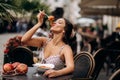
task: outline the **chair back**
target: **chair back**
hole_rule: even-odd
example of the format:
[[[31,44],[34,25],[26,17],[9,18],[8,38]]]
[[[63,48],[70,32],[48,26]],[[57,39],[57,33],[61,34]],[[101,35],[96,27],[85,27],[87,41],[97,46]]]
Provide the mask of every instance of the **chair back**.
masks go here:
[[[113,73],[110,77],[109,80],[119,80],[120,78],[120,69],[119,69]]]
[[[14,62],[20,62],[28,65],[29,67],[32,66],[33,62],[34,64],[33,59],[33,52],[29,49],[26,47],[20,46],[16,48],[10,52],[10,57],[13,63]]]
[[[91,75],[93,71],[95,64],[94,60],[91,54],[88,52],[82,51],[84,52],[81,52],[74,57],[75,71],[74,69],[73,75],[74,77],[72,78],[89,78]]]
[[[101,49],[98,49],[93,55],[95,62],[95,66],[94,70],[92,74],[92,79],[95,80],[96,80],[100,72],[100,71],[102,68],[107,56],[107,54],[106,49],[105,51],[102,47]]]

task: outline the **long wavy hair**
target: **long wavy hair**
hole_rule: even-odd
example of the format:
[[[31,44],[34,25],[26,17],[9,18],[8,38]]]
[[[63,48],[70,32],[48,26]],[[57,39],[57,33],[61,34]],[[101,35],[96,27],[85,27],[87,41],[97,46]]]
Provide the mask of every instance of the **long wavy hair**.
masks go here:
[[[72,36],[71,38],[71,36],[73,28],[73,26],[68,20],[64,18],[65,22],[65,27],[64,28],[65,32],[63,37],[63,41],[67,44],[70,44]]]

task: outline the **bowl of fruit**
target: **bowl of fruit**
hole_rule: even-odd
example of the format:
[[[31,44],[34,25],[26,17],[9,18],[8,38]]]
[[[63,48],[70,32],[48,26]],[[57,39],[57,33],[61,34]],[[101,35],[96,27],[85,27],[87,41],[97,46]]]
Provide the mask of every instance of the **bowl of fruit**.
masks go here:
[[[3,73],[2,71],[3,76],[10,76],[21,75],[25,75],[28,71],[28,66],[26,64],[18,62],[13,62],[15,63],[5,63],[3,66]]]

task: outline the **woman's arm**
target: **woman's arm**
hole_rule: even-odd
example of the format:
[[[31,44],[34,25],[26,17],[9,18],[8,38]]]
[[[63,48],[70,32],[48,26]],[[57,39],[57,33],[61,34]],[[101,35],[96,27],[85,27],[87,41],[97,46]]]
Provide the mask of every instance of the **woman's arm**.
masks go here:
[[[70,46],[66,46],[66,48],[65,46],[63,50],[64,52],[63,51],[64,54],[66,67],[60,70],[58,70],[59,75],[64,75],[65,74],[72,73],[74,70],[74,62],[72,48],[71,50]]]
[[[73,53],[70,47],[68,46],[67,46],[63,49],[62,53],[64,54],[66,67],[62,69],[58,70],[49,70],[44,73],[45,76],[51,77],[55,77],[67,74],[72,73],[74,70],[74,66]]]
[[[42,45],[42,43],[47,39],[43,37],[37,38],[32,38],[33,35],[40,26],[42,25],[44,16],[46,14],[42,11],[37,15],[38,21],[38,23],[37,24],[32,27],[34,28],[32,28],[24,34],[21,40],[22,43],[26,45],[31,46],[40,47],[38,46]]]

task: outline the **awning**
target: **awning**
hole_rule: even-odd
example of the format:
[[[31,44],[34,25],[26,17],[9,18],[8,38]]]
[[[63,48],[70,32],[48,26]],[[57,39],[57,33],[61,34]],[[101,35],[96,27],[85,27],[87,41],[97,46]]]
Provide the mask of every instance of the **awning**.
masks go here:
[[[95,23],[95,20],[91,18],[87,18],[83,17],[84,18],[80,18],[77,20],[77,24],[78,24],[83,27],[88,27],[93,23]]]
[[[104,14],[109,15],[113,15],[120,16],[120,7],[119,3],[120,5],[120,0],[103,0],[105,1],[101,0],[81,0],[80,6],[81,8],[81,14],[84,15],[103,15]]]

